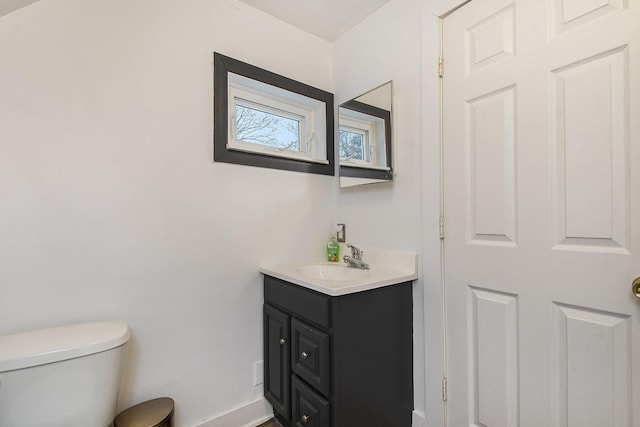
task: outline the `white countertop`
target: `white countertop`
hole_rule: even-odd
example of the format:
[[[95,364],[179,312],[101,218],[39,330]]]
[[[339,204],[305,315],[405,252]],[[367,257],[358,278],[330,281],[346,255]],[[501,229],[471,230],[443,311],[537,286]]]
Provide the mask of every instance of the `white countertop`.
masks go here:
[[[370,265],[370,269],[362,272],[366,277],[353,279],[331,280],[315,277],[305,274],[302,267],[312,265],[330,265],[348,268],[344,262],[333,263],[318,261],[302,262],[286,264],[265,264],[260,266],[260,273],[280,279],[332,296],[339,296],[378,288],[410,281],[417,279],[417,253],[412,251],[387,250],[374,248],[362,248],[363,252],[362,260]]]

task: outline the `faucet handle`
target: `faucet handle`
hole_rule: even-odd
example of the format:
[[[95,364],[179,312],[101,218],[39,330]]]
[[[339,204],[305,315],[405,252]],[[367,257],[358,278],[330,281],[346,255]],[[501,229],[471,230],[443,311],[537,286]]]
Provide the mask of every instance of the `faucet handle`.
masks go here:
[[[351,249],[351,253],[353,258],[358,259],[362,258],[361,257],[364,253],[362,250],[355,246],[350,244],[347,244],[347,247]]]

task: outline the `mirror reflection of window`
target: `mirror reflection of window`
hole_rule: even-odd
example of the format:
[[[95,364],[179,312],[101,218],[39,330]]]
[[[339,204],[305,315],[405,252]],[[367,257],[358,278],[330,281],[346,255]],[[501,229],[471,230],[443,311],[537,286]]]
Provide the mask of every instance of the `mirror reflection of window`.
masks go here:
[[[391,126],[392,82],[388,82],[372,90],[340,105],[338,112],[338,148],[340,164],[340,183],[341,187],[366,184],[377,182],[387,182],[393,180]]]
[[[364,154],[368,152],[369,142],[368,131],[344,126],[341,126],[339,131],[340,155],[341,160],[350,161],[366,161],[369,159]]]
[[[377,153],[376,146],[384,147],[385,129],[385,123],[383,119],[363,112],[350,109],[347,105],[339,107],[339,150],[341,163],[371,168],[386,167],[385,160],[385,153]]]

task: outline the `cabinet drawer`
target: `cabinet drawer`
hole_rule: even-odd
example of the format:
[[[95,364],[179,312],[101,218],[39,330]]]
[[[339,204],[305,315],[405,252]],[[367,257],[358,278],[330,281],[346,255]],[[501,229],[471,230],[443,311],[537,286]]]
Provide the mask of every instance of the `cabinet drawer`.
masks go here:
[[[295,427],[330,427],[330,406],[329,402],[317,394],[302,381],[294,375],[292,378],[292,413],[293,423]]]
[[[330,297],[326,295],[281,280],[270,276],[265,276],[264,281],[264,296],[265,302],[281,308],[285,311],[298,317],[306,319],[324,328],[329,328],[330,324],[329,318],[330,308]]]
[[[291,355],[292,370],[313,387],[326,396],[330,395],[330,339],[329,335],[306,324],[295,318],[291,319],[291,334],[292,338]]]

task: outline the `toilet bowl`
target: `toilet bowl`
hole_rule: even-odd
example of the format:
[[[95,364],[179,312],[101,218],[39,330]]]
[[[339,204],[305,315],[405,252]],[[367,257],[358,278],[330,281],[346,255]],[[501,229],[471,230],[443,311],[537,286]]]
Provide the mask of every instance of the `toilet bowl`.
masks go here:
[[[83,323],[0,336],[0,427],[108,427],[115,417],[118,392],[125,361],[127,343],[131,332],[124,321],[105,321],[101,322]]]

